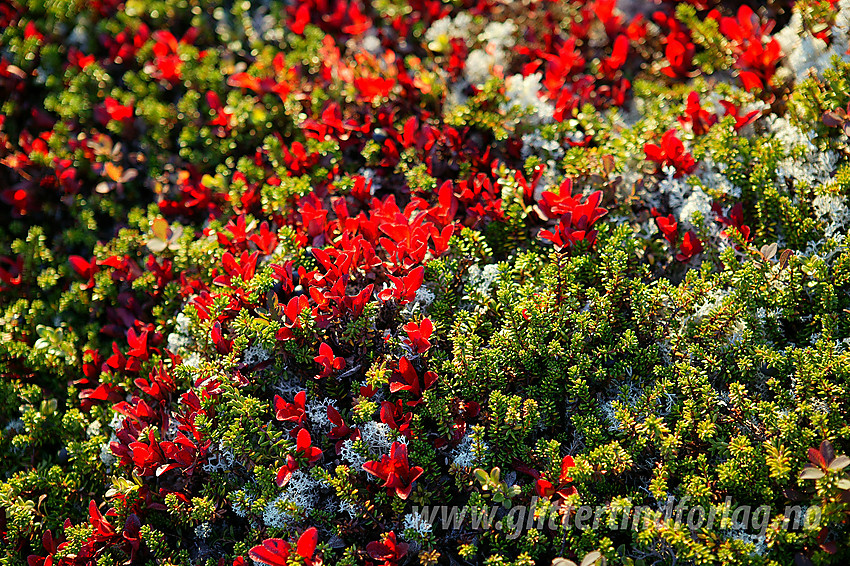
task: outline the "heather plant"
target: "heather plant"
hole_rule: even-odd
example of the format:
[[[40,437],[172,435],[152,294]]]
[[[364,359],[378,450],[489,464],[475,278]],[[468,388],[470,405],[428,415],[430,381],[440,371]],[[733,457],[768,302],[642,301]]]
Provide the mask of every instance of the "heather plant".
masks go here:
[[[426,0],[160,1],[15,1],[0,6],[0,533],[0,565],[293,565],[844,564],[848,560],[850,345],[849,163],[850,4],[845,0],[778,1],[762,6],[694,0],[653,5],[611,0],[512,3]]]

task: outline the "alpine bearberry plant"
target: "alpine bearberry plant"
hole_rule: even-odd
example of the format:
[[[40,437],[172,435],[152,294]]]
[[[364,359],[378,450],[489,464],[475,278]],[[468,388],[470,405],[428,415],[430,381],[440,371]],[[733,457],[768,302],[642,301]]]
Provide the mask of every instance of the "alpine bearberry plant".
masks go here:
[[[661,564],[844,565],[850,556],[850,247],[850,1],[494,0],[8,0],[0,5],[0,564],[8,566],[473,565]]]

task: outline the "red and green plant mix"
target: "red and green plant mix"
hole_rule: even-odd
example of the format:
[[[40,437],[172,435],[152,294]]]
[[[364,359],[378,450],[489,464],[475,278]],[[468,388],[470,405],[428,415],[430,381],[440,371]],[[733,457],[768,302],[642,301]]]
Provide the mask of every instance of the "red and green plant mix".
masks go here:
[[[7,0],[0,7],[0,565],[403,565],[666,564],[847,564],[850,551],[850,334],[850,0],[725,1],[499,0]],[[767,507],[761,530],[723,520],[693,528],[664,514],[667,505],[687,503],[711,511]],[[478,520],[492,511],[498,523],[464,522],[447,529],[422,513],[443,506]],[[819,520],[788,525],[787,506],[818,510]],[[602,511],[583,529],[568,522],[582,505]],[[616,527],[638,505],[650,510],[631,528]],[[527,528],[516,528],[519,509],[531,509]]]

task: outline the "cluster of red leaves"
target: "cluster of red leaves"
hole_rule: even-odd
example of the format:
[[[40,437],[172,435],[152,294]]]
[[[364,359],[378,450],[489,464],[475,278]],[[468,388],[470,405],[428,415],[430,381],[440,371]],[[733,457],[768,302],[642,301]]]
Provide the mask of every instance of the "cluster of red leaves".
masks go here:
[[[657,210],[653,209],[652,211],[657,227],[667,241],[674,247],[679,243],[679,250],[675,257],[679,262],[686,262],[703,251],[703,244],[694,231],[690,230],[685,233],[679,242],[679,236],[678,223],[672,214],[665,216],[658,214]]]
[[[535,483],[535,492],[540,497],[550,497],[556,495],[564,500],[571,495],[577,493],[575,487],[567,485],[573,481],[569,474],[569,470],[575,466],[574,458],[568,455],[562,459],[560,470],[557,480],[553,482],[543,478],[538,478]]]
[[[707,17],[718,21],[720,31],[730,42],[735,60],[735,66],[739,71],[739,77],[745,89],[749,91],[757,89],[764,90],[772,86],[772,79],[782,54],[778,40],[769,36],[774,22],[761,23],[760,19],[747,4],[742,4],[735,17],[724,17],[716,10],[711,11]]]
[[[394,442],[390,451],[390,455],[383,455],[379,462],[371,461],[366,463],[362,466],[366,471],[384,481],[383,487],[387,489],[388,493],[396,495],[402,499],[407,499],[412,491],[412,484],[423,473],[423,469],[417,466],[411,467],[408,462],[407,449],[405,443]]]
[[[699,93],[691,92],[688,96],[686,104],[685,114],[679,118],[680,124],[697,136],[704,135],[721,117],[709,112],[700,105]],[[761,115],[758,110],[751,111],[744,115],[740,115],[740,109],[733,103],[723,99],[720,103],[725,111],[724,116],[730,116],[734,118],[735,122],[733,126],[736,132],[751,124]]]
[[[28,566],[71,566],[96,563],[101,557],[107,556],[105,550],[111,547],[121,547],[128,555],[131,561],[136,560],[142,541],[140,535],[141,523],[138,515],[132,512],[127,515],[123,527],[118,528],[105,517],[117,517],[115,509],[110,509],[104,517],[93,499],[88,506],[88,522],[93,532],[79,550],[70,551],[69,542],[55,539],[50,530],[46,530],[42,538],[42,545],[46,556],[30,555],[27,559]],[[64,526],[66,530],[72,526],[70,520],[66,520]]]
[[[253,547],[249,552],[249,557],[256,562],[270,566],[289,566],[290,562],[290,555],[298,555],[299,563],[308,566],[320,566],[324,563],[321,558],[315,556],[318,539],[318,530],[314,527],[310,527],[301,534],[294,549],[292,548],[292,544],[282,539],[265,539],[261,545]]]
[[[647,143],[644,147],[647,158],[657,164],[660,171],[664,167],[671,167],[674,171],[674,177],[680,177],[692,173],[696,167],[696,163],[691,154],[686,151],[683,143],[677,135],[676,131],[671,129],[663,134],[660,145],[651,143]]]
[[[548,240],[555,244],[556,249],[570,248],[582,240],[591,246],[595,243],[597,232],[591,228],[599,219],[607,213],[606,209],[598,206],[602,198],[602,191],[597,191],[586,197],[580,194],[571,197],[572,187],[572,181],[568,178],[562,183],[558,194],[550,191],[543,192],[538,207],[546,218],[560,218],[555,231],[545,230],[541,231],[540,236],[544,239]]]

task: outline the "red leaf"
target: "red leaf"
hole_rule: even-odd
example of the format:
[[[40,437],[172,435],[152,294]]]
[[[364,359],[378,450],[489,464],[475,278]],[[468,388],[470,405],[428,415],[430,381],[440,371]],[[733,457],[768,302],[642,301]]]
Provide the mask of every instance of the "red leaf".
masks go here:
[[[297,545],[297,553],[304,558],[312,558],[313,554],[314,554],[318,539],[318,530],[314,527],[310,527],[300,536]]]

